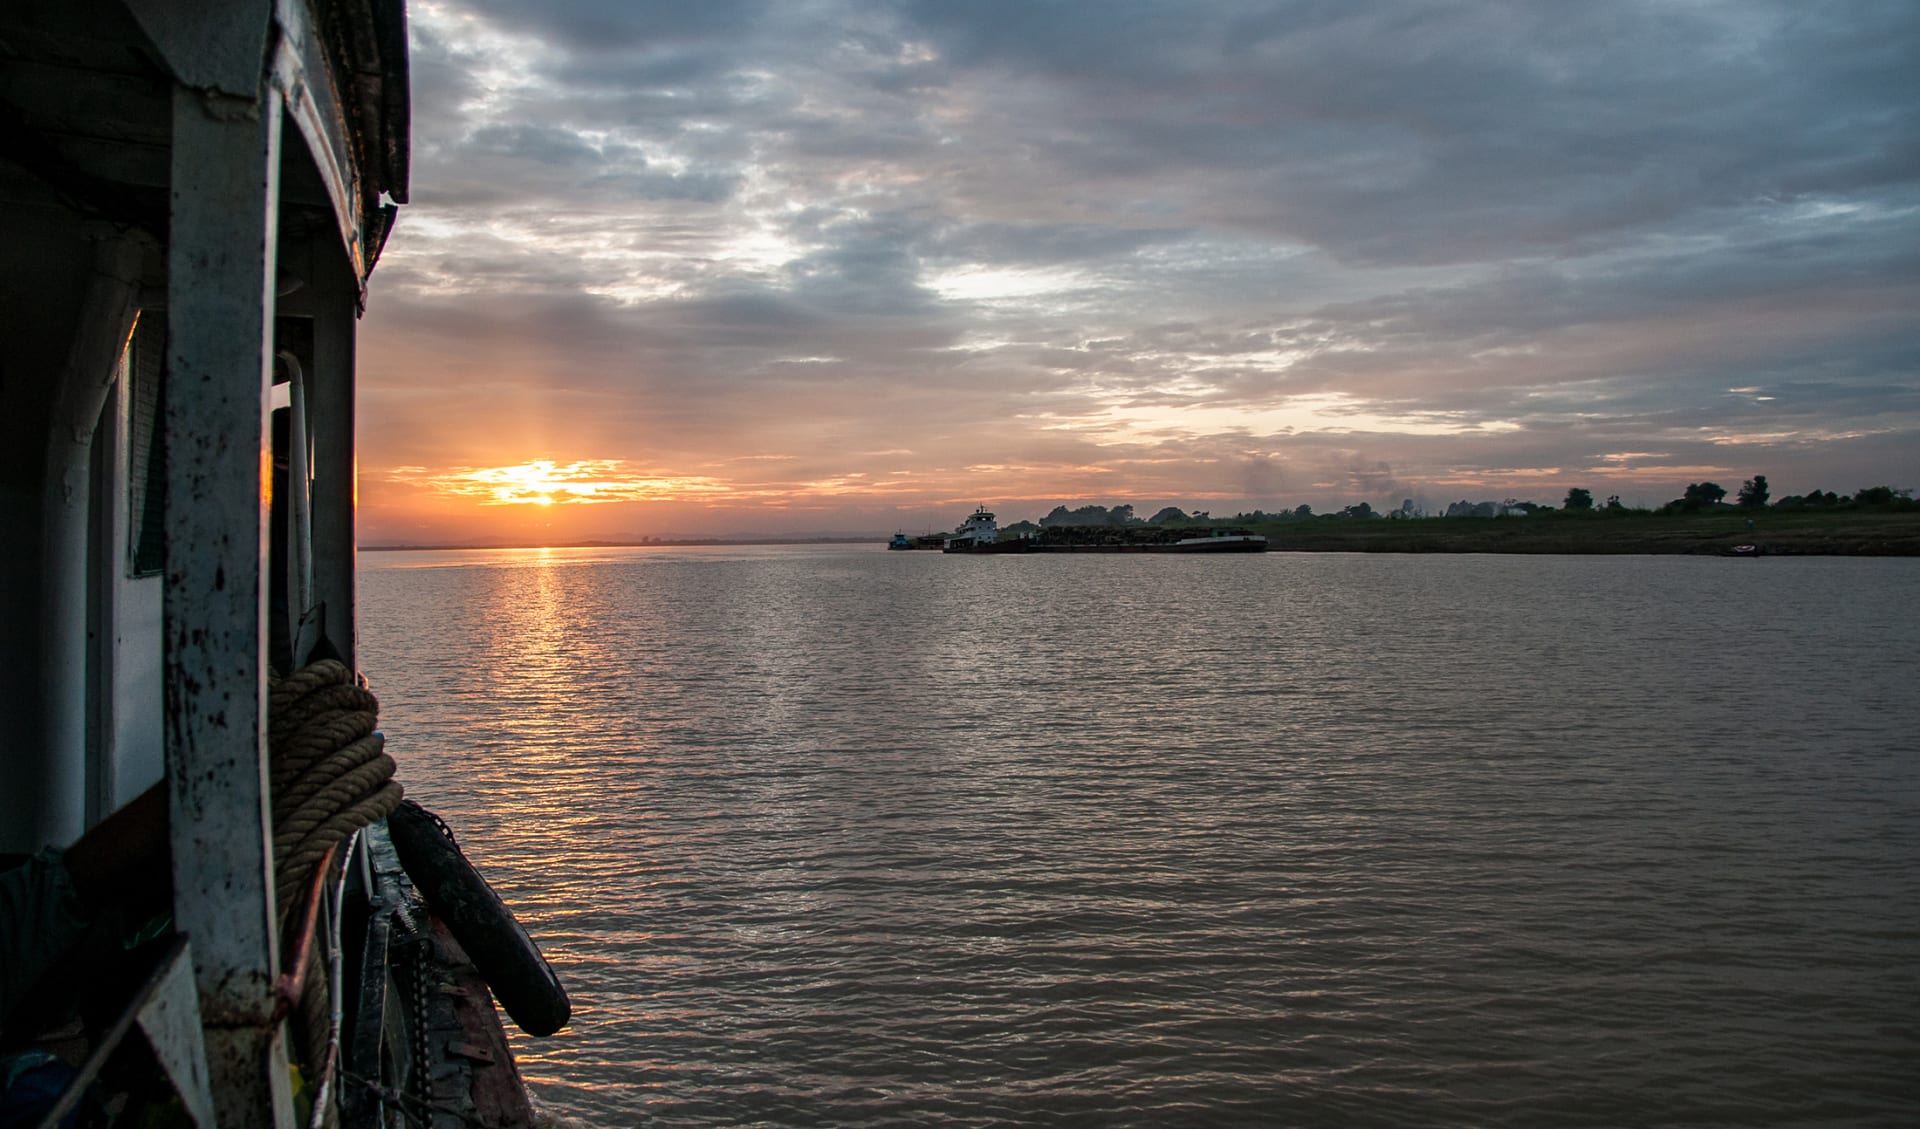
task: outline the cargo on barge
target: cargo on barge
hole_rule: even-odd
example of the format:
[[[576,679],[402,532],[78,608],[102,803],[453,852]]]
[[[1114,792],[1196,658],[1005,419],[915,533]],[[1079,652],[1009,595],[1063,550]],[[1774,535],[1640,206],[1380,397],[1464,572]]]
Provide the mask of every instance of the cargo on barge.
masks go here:
[[[1266,537],[1235,529],[1218,529],[1187,536],[1193,531],[1152,527],[1047,527],[1032,535],[1006,536],[997,527],[995,515],[982,507],[976,510],[948,539],[944,551],[949,554],[1067,553],[1181,553],[1194,554],[1255,553],[1268,551]]]

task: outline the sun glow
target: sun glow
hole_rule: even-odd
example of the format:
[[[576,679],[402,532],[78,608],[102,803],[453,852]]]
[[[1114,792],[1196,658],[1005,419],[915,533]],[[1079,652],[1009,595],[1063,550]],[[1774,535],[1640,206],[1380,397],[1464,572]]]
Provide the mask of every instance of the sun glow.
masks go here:
[[[396,468],[394,480],[424,487],[442,495],[476,500],[483,505],[526,505],[549,506],[564,504],[678,500],[689,496],[725,493],[727,488],[714,479],[696,476],[672,476],[637,472],[623,460],[584,460],[563,464],[550,460],[536,460],[522,464],[485,468],[454,468],[443,473],[429,473],[423,468]]]

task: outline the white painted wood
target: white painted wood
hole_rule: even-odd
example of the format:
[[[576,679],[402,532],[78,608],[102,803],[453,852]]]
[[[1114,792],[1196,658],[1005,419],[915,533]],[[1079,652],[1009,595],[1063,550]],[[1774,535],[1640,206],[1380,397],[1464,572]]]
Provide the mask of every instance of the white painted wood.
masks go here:
[[[92,439],[87,564],[87,753],[88,767],[87,824],[91,827],[116,809],[118,755],[114,745],[118,730],[116,688],[118,608],[124,547],[126,480],[125,476],[127,355],[124,349]]]
[[[165,422],[168,447],[165,595],[165,678],[176,924],[191,940],[215,1108],[220,1126],[291,1126],[285,1043],[273,1010],[278,958],[272,883],[266,753],[266,665],[269,427],[278,183],[282,118],[279,95],[268,87],[252,102],[174,90],[169,289],[169,370]]]
[[[128,803],[164,777],[162,666],[162,580],[158,575],[136,576],[133,572],[133,480],[145,478],[149,466],[132,462],[131,376],[137,364],[132,342],[123,355],[121,402],[116,421],[116,469],[112,488],[118,493],[112,540],[115,578],[111,604],[112,637],[110,647],[113,680],[109,691],[112,757],[110,811]],[[141,311],[135,341],[145,332],[157,335],[164,330],[164,312]]]
[[[154,978],[154,990],[137,1014],[136,1020],[194,1124],[202,1129],[214,1129],[216,1123],[193,975],[190,943],[165,965]]]
[[[162,682],[163,584],[161,577],[123,578],[115,600],[115,625],[113,709],[114,737],[113,806],[117,808],[132,800],[164,776],[163,700]]]
[[[98,787],[105,753],[93,707],[107,691],[88,629],[100,589],[93,568],[102,563],[92,550],[96,523],[94,474],[96,431],[120,370],[120,360],[134,321],[140,247],[130,239],[101,238],[94,244],[92,267],[72,331],[70,348],[57,379],[43,481],[42,577],[39,661],[28,676],[39,678],[44,730],[43,764],[47,766],[36,805],[34,843],[69,844],[100,814],[97,792],[90,797],[90,783]]]

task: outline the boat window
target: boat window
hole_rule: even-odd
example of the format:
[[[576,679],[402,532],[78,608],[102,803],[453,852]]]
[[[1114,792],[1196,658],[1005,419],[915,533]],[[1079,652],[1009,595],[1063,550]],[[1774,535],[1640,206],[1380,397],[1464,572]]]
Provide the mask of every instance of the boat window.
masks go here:
[[[141,317],[129,346],[129,449],[128,454],[129,506],[129,574],[137,578],[161,574],[164,527],[164,375],[166,344],[164,314],[150,312]]]

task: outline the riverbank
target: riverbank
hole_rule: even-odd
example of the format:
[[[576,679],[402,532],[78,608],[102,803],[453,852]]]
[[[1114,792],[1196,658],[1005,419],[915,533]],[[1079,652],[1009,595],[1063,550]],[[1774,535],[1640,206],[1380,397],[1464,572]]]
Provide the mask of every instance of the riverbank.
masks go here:
[[[1272,551],[1419,553],[1606,554],[1726,554],[1738,546],[1753,545],[1761,555],[1920,556],[1920,513],[1768,511],[1750,515],[1736,511],[1675,515],[1639,512],[1543,513],[1516,517],[1394,520],[1312,519],[1255,523],[1247,528],[1268,538]]]

